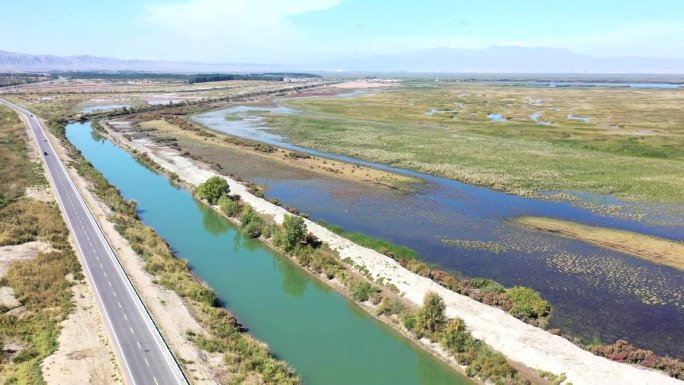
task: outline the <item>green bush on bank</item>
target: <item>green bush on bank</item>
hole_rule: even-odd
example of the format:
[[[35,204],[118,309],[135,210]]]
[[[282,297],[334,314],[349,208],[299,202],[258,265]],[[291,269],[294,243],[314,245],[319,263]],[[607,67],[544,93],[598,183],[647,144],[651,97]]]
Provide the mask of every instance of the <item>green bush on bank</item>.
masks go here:
[[[412,334],[418,338],[426,337],[433,341],[437,342],[461,364],[466,366],[466,374],[471,377],[477,377],[487,382],[508,385],[529,385],[530,383],[508,363],[503,355],[494,351],[483,342],[475,339],[466,328],[463,320],[457,318],[448,320],[444,314],[445,308],[443,300],[435,293],[430,292],[425,295],[423,305],[417,312],[406,314],[403,318],[403,324]]]
[[[353,300],[360,302],[364,302],[369,300],[373,295],[379,291],[379,290],[375,288],[369,283],[364,281],[353,285],[351,295]]]
[[[241,224],[240,228],[242,232],[252,238],[257,238],[261,236],[265,225],[263,218],[258,215],[254,209],[250,206],[245,206],[242,211],[240,217]]]
[[[224,194],[219,198],[217,202],[223,213],[230,217],[235,217],[240,212],[241,208],[239,200]]]
[[[196,192],[198,197],[207,201],[212,205],[216,204],[221,196],[229,194],[230,190],[228,183],[224,178],[217,176],[212,176],[204,182],[197,187]]]
[[[284,218],[283,225],[284,233],[281,245],[287,252],[291,252],[305,239],[307,232],[307,228],[302,217],[287,215]]]
[[[446,308],[445,304],[442,298],[435,293],[430,292],[425,295],[423,306],[415,314],[415,323],[413,326],[412,330],[417,336],[421,337],[425,336],[430,337],[441,331],[446,321],[446,317],[444,313]]]
[[[545,322],[539,326],[546,327],[545,321],[548,317],[550,313],[550,306],[548,302],[542,299],[539,293],[529,288],[520,286],[516,286],[505,290],[511,301],[512,306],[509,311],[512,315],[526,322],[531,323],[540,322],[541,319]]]

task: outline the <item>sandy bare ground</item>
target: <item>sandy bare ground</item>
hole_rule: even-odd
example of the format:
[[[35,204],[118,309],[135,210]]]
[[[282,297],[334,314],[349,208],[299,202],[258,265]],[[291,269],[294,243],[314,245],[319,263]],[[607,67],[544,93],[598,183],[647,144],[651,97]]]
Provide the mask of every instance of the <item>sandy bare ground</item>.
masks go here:
[[[186,332],[191,331],[198,335],[207,333],[193,317],[182,299],[174,292],[157,285],[155,277],[144,271],[143,261],[132,249],[127,241],[115,229],[113,223],[106,219],[111,211],[106,205],[97,200],[88,189],[88,184],[73,168],[67,167],[68,171],[83,196],[85,201],[101,227],[137,291],[151,313],[156,324],[189,378],[194,385],[211,385],[220,384],[218,379],[226,376],[222,355],[218,353],[210,354],[195,347],[193,343],[186,338]],[[58,141],[51,137],[53,144],[63,159],[67,158],[64,149]]]
[[[393,260],[375,251],[360,246],[331,232],[320,225],[307,220],[308,229],[321,240],[337,251],[342,259],[349,257],[358,265],[365,266],[374,278],[384,277],[385,282],[395,284],[406,298],[416,304],[421,304],[426,292],[435,292],[443,298],[447,306],[446,312],[449,317],[459,317],[464,319],[474,337],[482,340],[506,356],[531,368],[559,374],[566,373],[568,382],[578,385],[607,385],[611,384],[632,385],[682,385],[684,382],[672,378],[661,372],[611,361],[584,350],[565,339],[523,322],[507,313],[451,291],[426,278],[406,270]],[[129,142],[118,134],[112,133],[121,142],[148,154],[150,158],[169,171],[174,172],[191,185],[197,185],[216,174],[207,166],[183,157],[177,151],[155,145],[146,140],[136,140]],[[258,212],[271,217],[278,223],[282,223],[286,210],[251,194],[245,186],[230,178],[226,178],[233,193],[238,195]]]
[[[32,186],[27,188],[25,194],[28,197],[37,200],[45,202],[50,202],[54,201],[54,198],[49,187],[37,186]]]
[[[51,251],[51,248],[48,243],[35,241],[33,242],[29,242],[17,245],[4,246],[0,247],[0,277],[2,277],[5,273],[10,264],[14,261],[31,259],[41,252]]]
[[[80,282],[72,287],[75,309],[61,325],[62,329],[58,339],[58,349],[50,356],[45,359],[41,366],[43,377],[48,385],[59,385],[63,384],[78,385],[100,384],[104,385],[121,384],[119,371],[115,364],[114,356],[108,341],[98,308],[88,285]]]
[[[4,275],[12,262],[16,261],[33,259],[38,253],[50,251],[51,247],[46,242],[39,242],[28,242],[23,244],[17,245],[4,246],[0,247],[0,278]],[[8,309],[13,309],[19,306],[20,304],[14,295],[13,289],[9,287],[3,286],[0,289],[0,306],[3,306]]]

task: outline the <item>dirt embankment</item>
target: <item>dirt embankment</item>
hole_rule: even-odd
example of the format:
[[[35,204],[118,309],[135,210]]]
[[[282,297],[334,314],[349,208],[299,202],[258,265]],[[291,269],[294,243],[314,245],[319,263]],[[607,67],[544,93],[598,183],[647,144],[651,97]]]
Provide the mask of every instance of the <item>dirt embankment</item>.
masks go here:
[[[590,243],[602,247],[632,255],[655,263],[669,266],[684,271],[684,243],[632,232],[621,230],[584,225],[576,222],[540,217],[522,217],[514,221],[520,225],[537,230],[549,232]]]
[[[446,312],[449,317],[459,317],[465,321],[475,338],[482,340],[501,353],[530,368],[556,373],[566,373],[568,381],[576,385],[615,384],[634,385],[655,384],[662,385],[682,385],[680,381],[659,372],[615,362],[596,356],[565,339],[525,323],[502,311],[453,292],[426,278],[404,269],[399,263],[375,251],[359,246],[313,222],[306,221],[309,231],[339,253],[341,259],[350,258],[356,265],[367,269],[373,278],[383,277],[386,284],[393,284],[403,293],[404,298],[417,305],[421,304],[426,293],[435,292],[443,298],[447,307]],[[206,165],[187,159],[173,149],[156,145],[147,140],[129,141],[119,134],[112,133],[118,140],[147,155],[159,165],[192,185],[197,185],[217,174]],[[245,185],[226,177],[232,191],[261,214],[272,217],[278,223],[282,223],[284,216],[289,214],[283,208],[251,194]]]

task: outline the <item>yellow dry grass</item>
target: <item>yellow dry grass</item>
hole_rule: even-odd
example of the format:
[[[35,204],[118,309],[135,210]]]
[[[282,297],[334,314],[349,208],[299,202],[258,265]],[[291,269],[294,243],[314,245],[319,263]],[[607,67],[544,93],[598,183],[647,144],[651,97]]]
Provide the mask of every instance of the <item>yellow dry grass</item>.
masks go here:
[[[540,217],[521,217],[515,220],[520,225],[538,230],[550,232],[587,242],[592,244],[632,255],[655,263],[669,266],[684,271],[684,243],[628,231],[584,225],[576,222]]]

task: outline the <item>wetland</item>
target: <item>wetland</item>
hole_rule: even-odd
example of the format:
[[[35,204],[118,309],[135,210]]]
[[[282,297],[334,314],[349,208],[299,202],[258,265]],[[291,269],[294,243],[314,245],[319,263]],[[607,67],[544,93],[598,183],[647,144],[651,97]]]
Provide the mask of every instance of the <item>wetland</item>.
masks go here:
[[[549,327],[557,328],[586,342],[597,341],[610,342],[622,338],[660,353],[680,357],[684,356],[680,342],[684,337],[684,274],[679,270],[634,257],[630,254],[583,241],[519,226],[514,218],[531,215],[553,218],[656,236],[668,240],[681,241],[684,234],[684,223],[681,204],[671,199],[640,201],[576,189],[542,192],[535,198],[508,194],[406,169],[368,161],[363,152],[350,156],[361,144],[370,147],[379,145],[363,139],[344,151],[325,152],[336,144],[307,146],[312,142],[317,143],[339,129],[331,116],[326,115],[327,128],[309,129],[309,139],[299,139],[289,124],[278,126],[279,122],[320,120],[324,114],[315,108],[302,110],[303,103],[317,106],[332,101],[338,103],[338,98],[308,98],[279,101],[288,111],[283,114],[263,106],[253,107],[254,114],[243,114],[244,120],[224,118],[235,115],[236,110],[249,111],[250,107],[237,107],[195,115],[192,119],[214,130],[337,161],[353,163],[416,178],[412,192],[398,191],[315,173],[280,165],[276,168],[246,166],[228,151],[212,149],[209,144],[181,139],[178,144],[212,163],[219,163],[232,173],[266,187],[266,196],[308,214],[311,218],[338,225],[351,232],[359,232],[412,248],[426,261],[467,276],[491,278],[507,286],[524,285],[539,291],[554,307]],[[554,115],[560,124],[566,114],[553,105],[543,114]],[[536,104],[548,103],[549,94],[528,96]],[[382,125],[375,120],[370,123],[359,120],[364,127]],[[357,98],[345,98],[344,102],[359,105]],[[420,107],[421,119],[434,119],[425,115],[426,109]],[[669,195],[679,202],[679,196]]]

